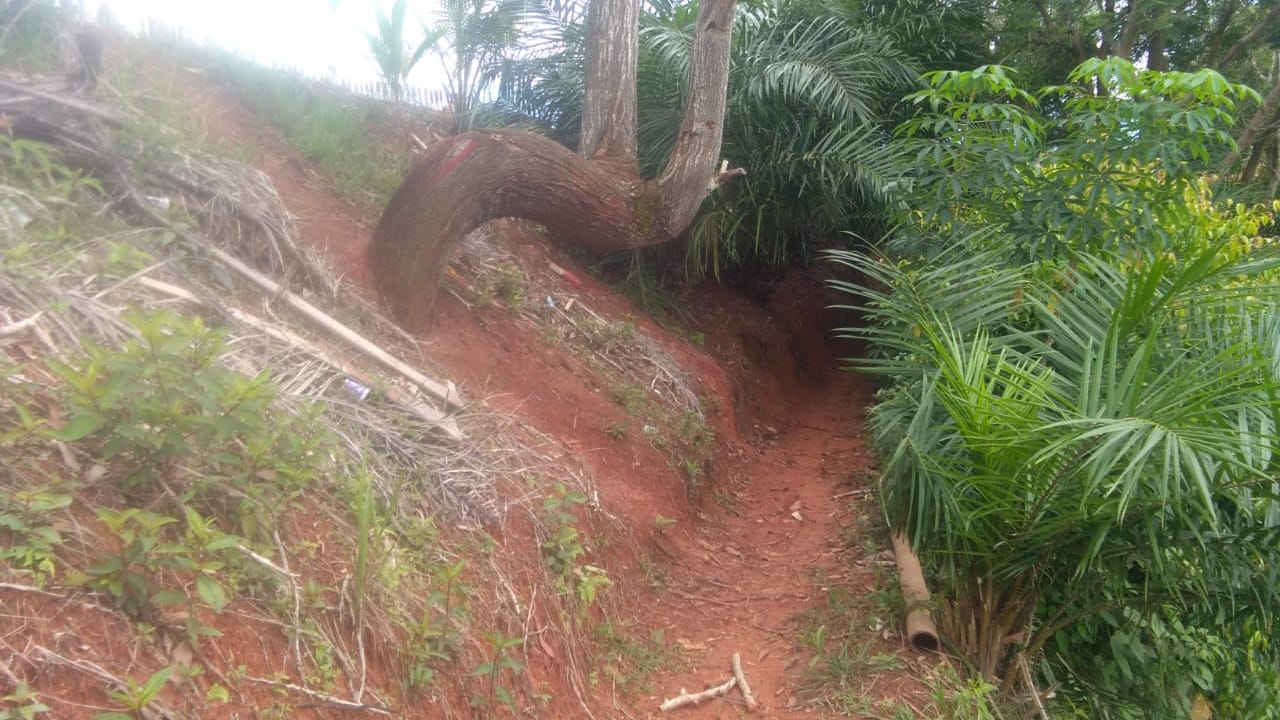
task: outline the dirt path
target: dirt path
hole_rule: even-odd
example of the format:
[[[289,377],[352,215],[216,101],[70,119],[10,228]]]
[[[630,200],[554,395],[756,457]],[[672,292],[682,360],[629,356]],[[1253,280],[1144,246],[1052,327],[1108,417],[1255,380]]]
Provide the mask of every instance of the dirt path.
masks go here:
[[[640,592],[645,607],[626,608],[638,618],[640,633],[661,628],[668,642],[679,643],[688,662],[681,673],[651,676],[652,696],[628,699],[634,711],[657,718],[659,703],[686,688],[693,692],[728,678],[731,654],[738,652],[760,704],[762,718],[813,717],[799,688],[809,655],[797,649],[798,616],[825,605],[828,589],[840,586],[852,597],[865,597],[876,587],[874,564],[856,537],[864,537],[873,503],[867,500],[871,459],[863,440],[862,411],[871,399],[867,379],[832,371],[821,383],[796,387],[793,377],[775,385],[771,416],[749,409],[738,414],[739,427],[754,439],[736,476],[716,478],[713,493],[694,519],[672,528],[656,546],[669,560],[650,592]],[[371,230],[360,220],[361,212],[335,195],[305,161],[226,94],[210,88],[193,88],[185,102],[208,119],[211,134],[221,140],[250,146],[260,151],[259,167],[273,179],[286,205],[297,215],[302,237],[323,251],[351,282],[367,290],[371,282],[363,257]],[[557,363],[528,353],[550,353],[537,347],[536,339],[501,340],[495,347],[489,331],[466,310],[444,302],[439,326],[426,344],[426,352],[457,371],[457,379],[487,386],[493,376],[560,372]],[[678,711],[678,718],[738,717],[742,699],[734,692],[729,698]],[[918,685],[904,672],[877,676],[874,697],[902,697],[920,692]],[[877,652],[901,654],[901,642],[868,632]],[[581,392],[581,379],[567,371],[558,381],[564,393]],[[601,438],[585,437],[585,443],[608,447]],[[638,465],[627,456],[614,467]],[[598,294],[596,302],[616,302]],[[739,375],[739,383],[759,380]]]
[[[806,716],[797,683],[806,658],[796,654],[797,616],[805,610],[823,605],[828,588],[839,585],[854,595],[864,595],[874,586],[874,574],[858,557],[862,549],[848,546],[843,531],[860,524],[849,498],[864,495],[870,456],[862,438],[861,409],[870,401],[868,386],[859,377],[833,374],[821,387],[796,397],[775,435],[765,428],[766,446],[750,474],[733,492],[731,504],[694,529],[693,550],[678,562],[682,572],[670,578],[660,611],[674,637],[692,651],[693,665],[685,674],[661,681],[664,698],[676,695],[682,687],[694,691],[727,678],[731,655],[738,651],[764,717]],[[719,701],[679,712],[682,718],[736,717],[737,694],[730,705]]]

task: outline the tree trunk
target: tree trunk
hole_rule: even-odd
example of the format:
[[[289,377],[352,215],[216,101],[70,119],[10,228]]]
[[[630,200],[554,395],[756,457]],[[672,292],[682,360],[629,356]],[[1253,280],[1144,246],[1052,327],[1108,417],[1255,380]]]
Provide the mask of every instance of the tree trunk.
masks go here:
[[[1169,60],[1166,52],[1167,34],[1167,28],[1161,27],[1153,32],[1149,40],[1148,53],[1148,68],[1152,70],[1165,72],[1169,70]]]
[[[579,141],[579,153],[585,158],[606,157],[621,166],[630,166],[637,175],[636,160],[637,95],[636,86],[638,51],[639,0],[594,0],[588,8],[586,51],[585,93]]]
[[[369,257],[380,290],[400,322],[422,330],[456,242],[488,220],[512,216],[542,223],[557,238],[599,253],[634,249],[671,241],[689,226],[706,196],[725,178],[715,171],[722,141],[729,68],[729,39],[736,0],[702,0],[691,52],[689,95],[679,137],[666,166],[656,181],[641,182],[635,170],[634,52],[626,88],[612,76],[594,81],[605,86],[588,87],[587,94],[602,122],[593,121],[590,136],[584,108],[583,142],[594,139],[594,149],[576,154],[546,138],[527,132],[500,130],[466,133],[438,145],[419,161],[392,198],[375,231]],[[593,6],[596,27],[632,22],[627,10]],[[635,5],[635,0],[593,0],[599,6]],[[615,67],[608,58],[595,58],[602,67]],[[626,143],[615,130],[627,128]]]
[[[1113,54],[1126,60],[1132,61],[1133,49],[1139,34],[1139,30],[1146,12],[1142,0],[1130,0],[1123,18],[1123,23],[1115,49]]]

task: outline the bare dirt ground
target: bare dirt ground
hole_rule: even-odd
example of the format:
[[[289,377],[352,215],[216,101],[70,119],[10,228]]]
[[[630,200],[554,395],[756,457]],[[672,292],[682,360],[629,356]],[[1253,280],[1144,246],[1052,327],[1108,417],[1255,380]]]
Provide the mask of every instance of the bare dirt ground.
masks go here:
[[[447,371],[469,397],[485,398],[491,406],[514,412],[576,453],[598,478],[603,509],[625,520],[633,530],[611,568],[617,596],[609,615],[630,634],[647,636],[659,629],[667,643],[679,645],[684,662],[657,670],[641,690],[615,690],[605,678],[594,688],[597,717],[658,716],[662,699],[727,679],[732,653],[740,653],[763,718],[801,718],[820,710],[802,689],[810,654],[797,643],[805,615],[821,611],[832,592],[844,591],[873,641],[868,651],[897,658],[899,668],[867,675],[857,688],[870,702],[894,698],[920,707],[926,694],[916,677],[921,664],[893,633],[875,630],[882,623],[894,628],[899,618],[879,616],[869,598],[884,581],[874,488],[873,460],[863,438],[862,411],[871,400],[870,380],[840,372],[824,338],[822,295],[811,277],[787,278],[762,303],[722,287],[695,287],[685,298],[706,338],[703,347],[691,346],[656,325],[558,249],[537,238],[515,234],[506,245],[529,267],[553,260],[584,279],[575,294],[605,313],[636,315],[636,324],[661,341],[702,384],[711,398],[718,449],[707,493],[693,505],[684,496],[678,474],[654,448],[638,439],[609,437],[606,428],[619,411],[568,348],[553,346],[500,313],[471,309],[444,293],[437,302],[433,328],[421,341],[424,353]],[[371,232],[369,212],[352,206],[332,192],[325,179],[227,93],[194,77],[183,83],[184,103],[206,125],[211,139],[248,147],[298,219],[303,239],[322,250],[356,290],[372,298],[372,279],[363,258]],[[671,715],[684,718],[737,717],[746,710],[738,693]],[[544,680],[556,664],[549,658],[546,668],[529,668]],[[554,703],[565,718],[577,706]],[[655,521],[660,517],[676,519],[668,529]]]

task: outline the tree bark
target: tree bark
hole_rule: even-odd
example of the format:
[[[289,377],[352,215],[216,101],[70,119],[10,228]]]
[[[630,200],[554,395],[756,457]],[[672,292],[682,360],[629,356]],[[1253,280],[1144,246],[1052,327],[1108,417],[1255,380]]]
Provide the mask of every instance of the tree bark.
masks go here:
[[[1143,19],[1146,13],[1142,0],[1130,0],[1124,15],[1123,26],[1119,34],[1119,38],[1113,54],[1127,60],[1133,60],[1133,51]]]
[[[1167,29],[1162,27],[1155,30],[1150,37],[1148,47],[1148,68],[1152,70],[1165,72],[1169,70],[1169,60],[1166,52],[1167,34]]]
[[[1264,99],[1261,107],[1255,114],[1245,128],[1237,142],[1237,149],[1228,156],[1223,166],[1224,173],[1229,171],[1245,152],[1251,152],[1261,133],[1275,118],[1280,107],[1280,82],[1277,82]]]
[[[579,141],[579,153],[586,158],[605,157],[621,166],[629,166],[638,173],[636,166],[637,93],[636,86],[638,51],[639,0],[593,0],[588,10],[586,59],[585,92]]]
[[[527,132],[500,130],[466,133],[436,146],[418,162],[392,198],[375,231],[368,257],[382,294],[401,323],[422,330],[455,244],[486,221],[513,216],[541,223],[557,238],[599,253],[636,249],[672,240],[690,225],[704,199],[719,183],[740,172],[717,173],[728,84],[730,35],[736,0],[702,0],[691,52],[689,95],[679,137],[664,170],[655,181],[641,182],[634,168],[634,80],[624,89],[611,77],[588,95],[603,93],[599,113],[608,121],[596,124],[594,150],[577,154],[544,137]],[[604,5],[634,4],[634,0],[598,0]],[[616,128],[627,128],[629,143],[623,143]],[[617,101],[616,92],[631,97],[630,103]]]
[[[736,0],[701,0],[690,57],[691,68],[688,98],[679,134],[667,164],[657,181],[663,206],[663,222],[670,236],[674,238],[692,222],[702,202],[711,190],[723,137],[725,107],[729,73],[730,39]]]

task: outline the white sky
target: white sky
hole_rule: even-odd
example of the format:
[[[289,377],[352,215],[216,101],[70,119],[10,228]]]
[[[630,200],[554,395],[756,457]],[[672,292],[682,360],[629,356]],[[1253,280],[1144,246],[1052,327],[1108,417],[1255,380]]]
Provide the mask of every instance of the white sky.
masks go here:
[[[87,18],[95,19],[99,5],[108,5],[115,18],[130,32],[139,32],[151,17],[167,26],[183,29],[194,43],[213,43],[268,65],[297,69],[314,77],[363,81],[378,80],[378,69],[369,51],[366,34],[376,29],[375,0],[339,0],[333,9],[329,0],[83,0]],[[436,59],[429,54],[424,56],[409,79],[411,85],[441,90],[443,74]],[[418,16],[430,21],[436,4],[430,0],[410,1],[405,26],[407,39],[414,44],[423,37]],[[382,0],[383,10],[389,10],[392,0]]]

